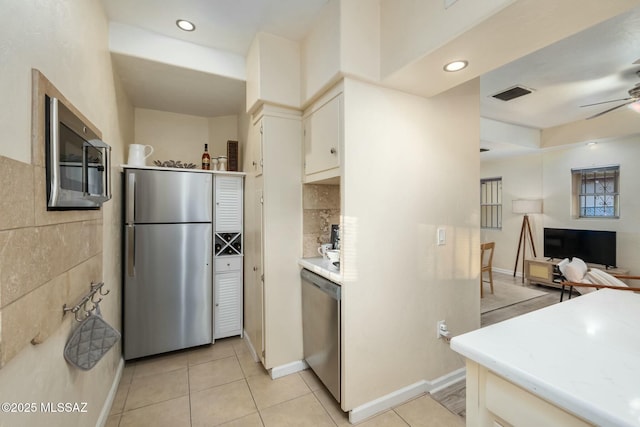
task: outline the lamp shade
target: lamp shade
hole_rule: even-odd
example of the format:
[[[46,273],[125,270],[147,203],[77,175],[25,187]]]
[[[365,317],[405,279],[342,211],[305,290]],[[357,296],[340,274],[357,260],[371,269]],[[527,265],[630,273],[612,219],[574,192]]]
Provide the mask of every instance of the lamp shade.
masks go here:
[[[538,199],[534,200],[512,200],[512,212],[518,214],[525,214],[542,213],[542,200]]]

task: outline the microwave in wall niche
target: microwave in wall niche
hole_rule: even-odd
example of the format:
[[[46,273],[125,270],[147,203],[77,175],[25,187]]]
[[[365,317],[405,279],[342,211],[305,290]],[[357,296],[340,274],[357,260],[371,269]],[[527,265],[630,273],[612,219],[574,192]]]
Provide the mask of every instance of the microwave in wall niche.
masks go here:
[[[99,209],[103,203],[111,199],[110,172],[110,155],[111,147],[105,143],[77,116],[57,98],[46,96],[46,129],[45,133],[47,193],[47,210],[54,210]]]

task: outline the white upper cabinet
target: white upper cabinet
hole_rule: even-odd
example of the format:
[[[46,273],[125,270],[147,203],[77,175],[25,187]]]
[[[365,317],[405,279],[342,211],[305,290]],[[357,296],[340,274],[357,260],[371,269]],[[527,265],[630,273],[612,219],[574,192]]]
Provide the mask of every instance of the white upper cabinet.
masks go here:
[[[305,182],[313,182],[339,176],[339,171],[342,142],[343,95],[340,93],[311,108],[304,121],[305,171]]]
[[[228,176],[216,175],[215,180],[215,232],[241,232],[243,225],[243,214],[242,210],[243,202],[243,193],[242,188],[244,179],[240,176]]]

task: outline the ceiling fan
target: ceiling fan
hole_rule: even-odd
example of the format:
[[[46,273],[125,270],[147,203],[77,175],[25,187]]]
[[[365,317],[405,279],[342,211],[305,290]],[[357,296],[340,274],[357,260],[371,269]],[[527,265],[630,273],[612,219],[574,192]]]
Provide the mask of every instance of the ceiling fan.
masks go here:
[[[635,102],[640,101],[640,83],[637,83],[635,86],[628,90],[629,97],[618,99],[611,100],[589,104],[579,106],[582,107],[586,107],[598,105],[607,103],[616,102],[620,102],[625,101],[625,102],[612,108],[606,110],[586,118],[586,120],[592,119],[600,116],[620,108],[626,106]],[[640,70],[635,73],[640,77]]]

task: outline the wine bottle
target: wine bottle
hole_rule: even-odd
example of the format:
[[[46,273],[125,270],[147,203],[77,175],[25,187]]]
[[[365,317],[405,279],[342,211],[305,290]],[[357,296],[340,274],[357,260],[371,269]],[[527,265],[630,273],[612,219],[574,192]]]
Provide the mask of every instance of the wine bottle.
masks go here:
[[[208,152],[208,144],[204,144],[204,151],[202,155],[202,169],[205,170],[210,170],[210,156]]]

